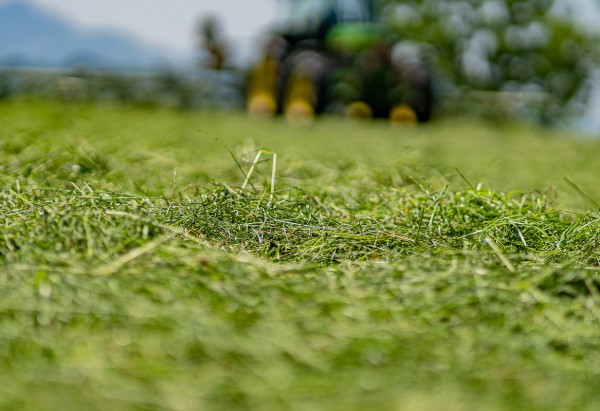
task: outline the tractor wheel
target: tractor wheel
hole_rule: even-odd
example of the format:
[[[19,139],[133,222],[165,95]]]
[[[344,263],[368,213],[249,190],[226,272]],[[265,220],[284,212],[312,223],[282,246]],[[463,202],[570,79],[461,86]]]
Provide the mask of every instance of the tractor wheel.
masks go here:
[[[287,119],[293,122],[300,121],[311,121],[315,115],[322,113],[326,104],[327,79],[333,67],[332,61],[325,53],[311,49],[301,49],[291,54],[283,60],[281,66],[278,93],[278,111],[284,114]]]
[[[403,102],[413,110],[419,122],[427,122],[430,118],[432,113],[433,99],[433,88],[429,69],[424,64],[411,64],[401,67],[401,73],[402,81],[406,87],[407,91]]]
[[[247,94],[247,100],[246,104],[249,115],[260,117],[270,117],[276,114],[277,108],[277,90],[278,64],[276,60],[269,56],[265,56],[261,62],[256,66],[253,69],[250,73]]]

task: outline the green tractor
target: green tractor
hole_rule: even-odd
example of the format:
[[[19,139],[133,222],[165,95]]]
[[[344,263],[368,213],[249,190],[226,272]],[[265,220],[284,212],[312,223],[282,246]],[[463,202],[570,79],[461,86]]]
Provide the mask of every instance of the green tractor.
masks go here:
[[[280,0],[284,11],[280,29],[270,35],[261,59],[252,69],[249,76],[247,94],[247,108],[250,114],[266,116],[282,114],[289,119],[310,119],[321,113],[344,113],[350,116],[363,117],[389,118],[392,122],[409,123],[428,121],[431,115],[433,96],[430,71],[415,52],[410,52],[378,22],[379,7],[376,0]]]

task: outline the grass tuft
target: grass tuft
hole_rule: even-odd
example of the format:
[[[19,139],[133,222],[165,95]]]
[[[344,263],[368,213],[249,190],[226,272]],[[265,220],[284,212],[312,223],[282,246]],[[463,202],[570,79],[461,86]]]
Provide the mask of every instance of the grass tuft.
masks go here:
[[[164,223],[181,227],[222,249],[248,252],[278,261],[308,261],[325,264],[347,261],[390,260],[416,254],[455,252],[486,249],[486,244],[493,244],[494,253],[498,254],[497,246],[519,258],[531,254],[544,261],[565,262],[597,266],[599,262],[598,245],[600,222],[597,217],[562,212],[551,205],[546,195],[533,193],[527,194],[513,193],[507,195],[490,191],[468,191],[450,192],[446,189],[438,194],[416,193],[410,190],[382,189],[376,193],[363,193],[369,199],[354,199],[360,203],[370,202],[372,207],[358,211],[333,193],[322,192],[319,198],[303,190],[291,188],[271,202],[266,200],[260,193],[250,194],[233,191],[230,186],[217,185],[199,191],[197,196],[184,202],[170,203],[164,215]]]

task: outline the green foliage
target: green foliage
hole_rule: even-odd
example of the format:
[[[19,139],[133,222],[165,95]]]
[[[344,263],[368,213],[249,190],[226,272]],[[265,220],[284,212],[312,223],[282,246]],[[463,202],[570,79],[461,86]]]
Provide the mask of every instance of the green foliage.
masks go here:
[[[595,45],[595,39],[569,17],[561,16],[551,10],[555,1],[547,0],[532,1],[528,0],[449,1],[443,2],[423,0],[414,1],[390,2],[385,14],[387,22],[401,38],[422,43],[431,60],[435,62],[445,89],[454,86],[477,90],[530,93],[527,102],[548,122],[572,113],[565,109],[565,104],[575,98],[587,79]],[[518,98],[510,102],[514,105],[519,104]],[[465,107],[462,103],[460,110],[464,112]],[[513,112],[517,110],[504,108]]]
[[[469,124],[441,123],[426,128],[390,129],[387,124],[326,122],[298,130],[278,122],[259,122],[229,114],[176,112],[105,106],[77,106],[54,103],[15,102],[0,104],[3,126],[0,132],[0,377],[0,408],[10,410],[308,409],[325,410],[397,409],[402,410],[476,409],[485,410],[595,410],[600,404],[600,368],[598,319],[600,315],[600,225],[595,203],[600,196],[596,182],[598,142],[575,139],[547,132]],[[274,197],[270,198],[273,161],[254,161],[257,147],[265,145],[278,154]],[[251,165],[256,166],[247,186],[241,188]]]

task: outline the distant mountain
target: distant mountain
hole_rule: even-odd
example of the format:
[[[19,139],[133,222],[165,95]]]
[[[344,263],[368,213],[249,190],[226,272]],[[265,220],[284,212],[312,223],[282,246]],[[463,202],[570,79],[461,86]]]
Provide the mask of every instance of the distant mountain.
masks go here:
[[[104,30],[87,30],[56,14],[25,1],[16,0],[0,4],[0,65],[41,66],[61,67],[85,64],[94,67],[141,68],[163,64],[169,60],[169,56],[163,51],[152,47],[132,36],[118,31]]]

